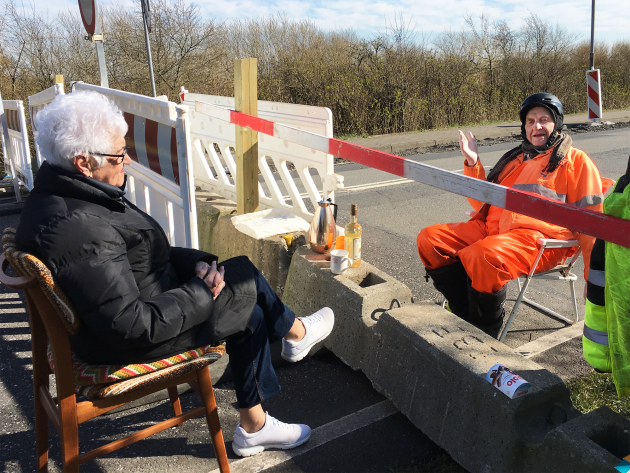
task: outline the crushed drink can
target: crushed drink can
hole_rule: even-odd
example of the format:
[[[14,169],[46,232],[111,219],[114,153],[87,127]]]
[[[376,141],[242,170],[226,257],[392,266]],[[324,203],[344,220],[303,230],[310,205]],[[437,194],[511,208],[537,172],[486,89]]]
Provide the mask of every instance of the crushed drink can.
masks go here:
[[[496,364],[487,372],[485,379],[488,382],[512,399],[522,396],[528,393],[531,388],[531,384],[502,364]]]

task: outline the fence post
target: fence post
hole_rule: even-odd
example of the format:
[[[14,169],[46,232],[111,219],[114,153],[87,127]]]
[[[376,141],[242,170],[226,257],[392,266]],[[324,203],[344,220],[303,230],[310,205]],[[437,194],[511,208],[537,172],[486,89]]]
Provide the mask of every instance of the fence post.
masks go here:
[[[61,84],[63,89],[65,89],[64,82],[64,76],[60,74],[56,74],[54,79],[54,83],[57,84]]]
[[[236,125],[236,164],[237,214],[244,214],[257,211],[259,206],[258,181],[258,132]],[[253,116],[257,116],[257,58],[252,58],[235,60],[234,71],[235,95],[235,110]]]

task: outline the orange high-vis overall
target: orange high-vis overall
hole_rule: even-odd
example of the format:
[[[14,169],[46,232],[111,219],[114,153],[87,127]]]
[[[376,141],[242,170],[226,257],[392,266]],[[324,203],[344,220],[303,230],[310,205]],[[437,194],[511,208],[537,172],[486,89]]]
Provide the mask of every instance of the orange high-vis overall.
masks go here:
[[[588,235],[577,233],[556,225],[494,206],[487,206],[487,212],[478,212],[484,203],[471,199],[467,199],[477,212],[470,221],[461,223],[437,224],[424,228],[416,238],[420,258],[428,270],[439,268],[460,260],[472,282],[472,287],[480,293],[495,293],[511,280],[528,273],[539,251],[536,241],[540,238],[552,238],[565,240],[578,239],[582,248],[586,279],[591,251],[595,238]],[[511,188],[522,190],[583,208],[601,212],[603,200],[602,181],[597,167],[583,151],[571,147],[562,163],[551,173],[543,172],[553,149],[526,161],[522,153],[505,166],[498,179],[498,184]],[[546,250],[535,271],[543,271],[552,268],[564,260],[571,249]],[[465,175],[485,180],[485,171],[479,160],[473,167],[464,163]]]

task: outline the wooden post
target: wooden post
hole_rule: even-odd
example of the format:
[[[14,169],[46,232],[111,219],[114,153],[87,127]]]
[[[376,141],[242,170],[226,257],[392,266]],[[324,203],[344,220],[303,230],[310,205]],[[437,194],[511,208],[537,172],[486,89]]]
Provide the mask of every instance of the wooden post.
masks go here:
[[[64,82],[64,76],[60,74],[56,74],[54,79],[54,83],[57,84],[61,84],[64,89],[65,89]]]
[[[259,206],[258,183],[258,133],[250,129],[236,126],[236,162],[237,168],[236,177],[237,199],[237,214],[244,214],[257,211]],[[257,58],[252,58],[235,60],[234,71],[235,93],[235,110],[257,117]]]

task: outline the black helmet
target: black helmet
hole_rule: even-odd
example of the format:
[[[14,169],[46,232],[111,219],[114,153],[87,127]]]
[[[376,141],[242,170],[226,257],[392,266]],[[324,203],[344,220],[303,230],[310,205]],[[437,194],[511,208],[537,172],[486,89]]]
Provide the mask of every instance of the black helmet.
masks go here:
[[[554,95],[544,92],[540,92],[529,96],[522,102],[520,110],[520,119],[522,124],[521,128],[523,137],[526,138],[525,129],[525,122],[526,116],[529,110],[535,107],[540,106],[547,108],[553,116],[555,124],[554,132],[562,129],[563,125],[563,119],[564,115],[563,111],[563,107],[559,99]]]

